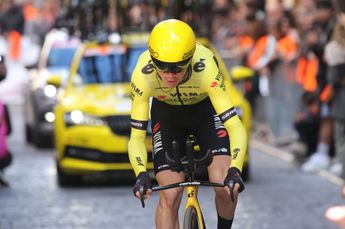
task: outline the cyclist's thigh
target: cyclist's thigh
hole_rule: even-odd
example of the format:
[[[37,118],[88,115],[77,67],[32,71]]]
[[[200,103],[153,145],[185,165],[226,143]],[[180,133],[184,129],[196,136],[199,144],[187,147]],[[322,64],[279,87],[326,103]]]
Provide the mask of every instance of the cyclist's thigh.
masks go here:
[[[161,186],[170,184],[174,183],[183,182],[185,178],[185,177],[183,172],[177,173],[179,172],[174,172],[170,170],[165,170],[158,172],[156,175],[156,179],[159,185]],[[171,206],[176,205],[174,206],[179,206],[181,199],[183,191],[183,187],[180,187],[176,188],[168,189],[160,191],[160,196],[161,202],[167,204]]]
[[[213,157],[213,160],[211,164],[208,168],[208,170],[209,178],[210,182],[223,183],[225,178],[227,175],[228,170],[231,160],[230,161],[230,156],[224,155],[217,155]]]
[[[155,100],[153,100],[151,111],[152,132],[153,152],[154,172],[156,174],[164,170],[170,170],[169,166],[166,159],[165,152],[167,152],[171,158],[174,158],[172,150],[172,143],[175,139],[179,144],[180,151],[179,153],[181,158],[185,153],[185,143],[187,136],[187,132],[183,125],[178,125],[180,115],[176,114],[176,110],[172,107],[166,104],[162,104],[162,102],[158,102]]]
[[[199,113],[199,120],[203,120],[198,123],[199,124],[194,131],[199,145],[202,152],[206,152],[207,150],[211,150],[213,155],[230,155],[230,145],[228,133],[219,117],[216,113],[211,103],[204,106],[204,111]]]

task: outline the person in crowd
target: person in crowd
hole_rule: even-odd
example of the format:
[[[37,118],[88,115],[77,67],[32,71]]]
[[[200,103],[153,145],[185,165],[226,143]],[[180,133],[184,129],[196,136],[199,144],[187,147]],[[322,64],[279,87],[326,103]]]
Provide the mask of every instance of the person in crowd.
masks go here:
[[[326,70],[327,66],[324,60],[324,48],[330,37],[335,23],[334,10],[332,2],[329,0],[317,0],[316,5],[315,20],[309,33],[306,34],[307,47],[312,55],[311,60],[308,56],[311,65],[315,61],[315,68],[316,74],[311,77],[315,77],[314,82],[316,83],[314,88],[310,88],[307,84],[310,82],[308,79],[304,81],[304,86],[307,91],[315,91],[319,93],[320,97],[321,122],[320,123],[318,144],[315,152],[312,153],[308,159],[302,166],[302,170],[308,172],[314,172],[323,169],[327,169],[331,163],[331,158],[334,154],[333,135],[333,120],[330,116],[330,103],[324,94],[327,94],[327,83]],[[304,77],[309,76],[307,71]],[[309,72],[313,73],[313,69]]]
[[[147,189],[144,199],[149,198],[152,193],[152,184],[148,173],[146,169],[147,153],[145,146],[145,138],[149,115],[151,111],[151,125],[153,136],[154,171],[159,185],[185,181],[185,175],[180,167],[176,169],[170,167],[165,156],[166,151],[172,157],[172,141],[177,140],[181,150],[181,158],[185,153],[185,142],[190,134],[195,136],[202,152],[206,152],[209,148],[213,153],[213,161],[207,169],[210,182],[225,183],[225,188],[215,188],[215,199],[218,216],[218,228],[231,228],[234,217],[238,195],[244,188],[244,184],[241,178],[241,172],[247,143],[246,132],[240,120],[232,103],[227,79],[222,76],[213,53],[207,48],[196,42],[195,34],[189,25],[179,20],[171,19],[158,23],[151,32],[148,43],[148,50],[141,55],[133,72],[131,84],[132,105],[131,120],[131,133],[128,145],[129,158],[137,177],[137,181],[133,188],[134,195],[140,199],[139,191],[142,186]],[[156,216],[156,228],[179,228],[178,211],[182,195],[182,188],[161,191]],[[230,201],[229,181],[234,182],[235,186],[235,202]],[[151,110],[150,109],[150,100],[153,96]],[[220,136],[219,131],[225,133]]]
[[[21,45],[22,36],[24,32],[24,16],[22,8],[20,5],[16,4],[14,0],[4,0],[3,5],[3,11],[0,15],[0,33],[5,37],[8,42],[10,51],[8,57],[14,60],[19,60],[21,53],[20,43]]]
[[[7,144],[7,137],[11,132],[11,125],[9,113],[6,105],[0,101],[0,187],[5,186],[9,186],[7,181],[5,180],[3,175],[4,169],[10,165],[12,160],[12,155],[9,150]],[[3,55],[0,55],[0,81],[4,80],[6,76],[7,71],[5,63],[5,59]]]
[[[337,17],[337,24],[334,31],[332,35],[331,41],[327,43],[325,50],[325,58],[327,62],[328,66],[327,75],[330,86],[330,96],[332,101],[331,108],[331,115],[335,122],[334,134],[335,140],[336,156],[339,160],[339,162],[334,164],[333,169],[334,172],[338,172],[345,179],[345,172],[343,168],[345,161],[345,1],[336,1],[336,9],[338,10]]]
[[[300,111],[296,114],[294,122],[294,127],[298,134],[299,149],[297,150],[296,154],[300,159],[304,159],[306,155],[308,156],[315,152],[318,140],[320,123],[320,102],[318,93],[312,92],[304,92],[302,96],[302,105]],[[294,147],[297,148],[297,146]]]

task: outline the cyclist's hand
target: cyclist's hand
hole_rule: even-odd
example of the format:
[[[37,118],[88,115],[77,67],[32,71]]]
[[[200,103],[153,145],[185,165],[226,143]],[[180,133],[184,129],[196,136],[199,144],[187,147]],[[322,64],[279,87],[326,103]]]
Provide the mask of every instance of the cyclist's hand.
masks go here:
[[[229,168],[227,176],[224,181],[225,188],[229,195],[230,195],[232,202],[235,202],[235,198],[236,200],[237,198],[238,193],[242,192],[244,189],[245,188],[244,183],[241,177],[241,172],[236,168],[233,167]]]
[[[148,172],[140,172],[138,176],[135,184],[133,187],[133,193],[137,198],[142,199],[144,200],[149,198],[151,196],[152,192],[152,185],[151,180],[149,176]]]

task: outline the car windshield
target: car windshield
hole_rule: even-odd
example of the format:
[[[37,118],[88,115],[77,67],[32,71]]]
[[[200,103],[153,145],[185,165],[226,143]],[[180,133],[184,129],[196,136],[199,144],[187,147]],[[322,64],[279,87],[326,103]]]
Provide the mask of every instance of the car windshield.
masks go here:
[[[79,77],[80,75],[81,84],[94,84],[98,83],[105,84],[126,82],[130,82],[130,76],[126,70],[127,62],[126,57],[126,53],[120,50],[114,49],[114,50],[103,52],[93,51],[89,50],[85,56],[82,59],[79,65],[78,71]]]
[[[53,48],[50,52],[48,56],[48,61],[47,66],[50,67],[69,67],[72,61],[76,48]]]
[[[131,76],[134,69],[136,65],[137,61],[139,57],[147,48],[147,46],[136,46],[134,47],[130,47],[129,50],[128,61],[128,65],[127,69],[129,76]]]

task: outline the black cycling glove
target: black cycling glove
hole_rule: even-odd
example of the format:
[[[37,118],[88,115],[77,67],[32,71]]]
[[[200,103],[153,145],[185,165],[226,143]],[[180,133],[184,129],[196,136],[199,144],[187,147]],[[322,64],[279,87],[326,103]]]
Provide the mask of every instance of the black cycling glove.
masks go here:
[[[140,187],[143,187],[144,189],[144,194],[148,189],[152,189],[152,185],[151,180],[149,176],[148,172],[140,172],[138,176],[137,175],[137,180],[134,186],[133,185],[133,190],[134,196],[138,190],[139,192]]]
[[[234,185],[237,183],[238,183],[240,187],[239,188],[239,193],[243,191],[245,188],[244,183],[241,177],[241,173],[237,168],[233,167],[232,167],[228,169],[228,173],[227,176],[224,181],[224,185],[228,186],[230,181],[233,181]]]

